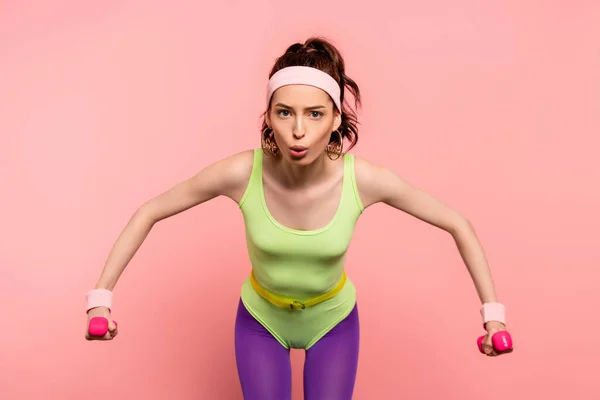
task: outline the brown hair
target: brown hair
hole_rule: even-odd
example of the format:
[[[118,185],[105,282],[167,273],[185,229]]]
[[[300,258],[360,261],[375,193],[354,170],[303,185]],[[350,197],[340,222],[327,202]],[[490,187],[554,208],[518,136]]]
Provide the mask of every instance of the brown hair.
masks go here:
[[[340,142],[340,136],[346,139],[351,143],[347,150],[355,146],[358,140],[358,123],[356,112],[345,102],[345,88],[353,95],[355,108],[361,107],[361,99],[359,87],[355,82],[345,74],[345,63],[338,49],[327,39],[319,37],[310,37],[303,43],[295,43],[288,47],[283,55],[277,59],[269,74],[269,80],[278,70],[292,66],[304,66],[316,68],[330,75],[338,82],[341,92],[340,100],[342,105],[341,116],[342,121],[338,131],[332,133],[329,144],[341,152],[344,144]],[[263,149],[275,155],[277,150],[272,132],[266,124],[264,117],[270,110],[270,103],[263,115],[261,134],[261,142]]]

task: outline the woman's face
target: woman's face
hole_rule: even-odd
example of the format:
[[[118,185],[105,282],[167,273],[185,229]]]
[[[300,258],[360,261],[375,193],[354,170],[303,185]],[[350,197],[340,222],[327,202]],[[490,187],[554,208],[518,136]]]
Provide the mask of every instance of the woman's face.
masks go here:
[[[266,117],[266,123],[273,131],[276,143],[283,157],[296,164],[309,164],[319,157],[323,156],[327,145],[333,132],[338,129],[341,123],[341,117],[332,100],[326,92],[316,87],[305,85],[288,85],[277,89],[271,99],[271,108]]]

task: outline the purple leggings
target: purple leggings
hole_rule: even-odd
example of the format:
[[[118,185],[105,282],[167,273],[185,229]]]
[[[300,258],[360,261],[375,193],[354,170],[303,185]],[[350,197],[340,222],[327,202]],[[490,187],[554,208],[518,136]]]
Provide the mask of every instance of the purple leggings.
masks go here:
[[[247,310],[240,299],[235,326],[235,347],[237,367],[244,400],[291,400],[292,384],[290,350],[281,345]],[[347,400],[352,399],[357,370],[359,346],[359,322],[357,305],[351,313],[316,343],[306,351],[304,370],[304,400]]]

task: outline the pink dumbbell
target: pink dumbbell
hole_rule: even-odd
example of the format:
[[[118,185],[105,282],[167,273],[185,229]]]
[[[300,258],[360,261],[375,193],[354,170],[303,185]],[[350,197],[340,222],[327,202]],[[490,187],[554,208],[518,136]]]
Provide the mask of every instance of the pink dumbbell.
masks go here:
[[[89,320],[88,332],[93,336],[104,336],[108,331],[108,319],[101,317],[94,317]],[[116,325],[117,325],[117,321],[113,321]]]
[[[499,353],[508,352],[512,350],[513,346],[512,340],[511,336],[508,331],[499,331],[492,336],[492,343],[495,350]],[[478,337],[477,344],[480,352],[485,354],[483,348],[483,341],[485,336]]]

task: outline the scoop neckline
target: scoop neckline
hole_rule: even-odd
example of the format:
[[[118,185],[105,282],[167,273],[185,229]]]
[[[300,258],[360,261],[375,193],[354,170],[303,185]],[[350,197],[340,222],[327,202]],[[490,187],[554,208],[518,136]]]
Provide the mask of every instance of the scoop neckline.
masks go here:
[[[341,212],[344,199],[344,193],[346,189],[347,181],[347,170],[346,166],[347,160],[347,154],[343,154],[343,168],[342,185],[339,202],[335,213],[330,221],[324,226],[320,228],[309,230],[304,230],[292,228],[284,225],[275,219],[271,213],[266,202],[264,190],[264,184],[263,180],[264,166],[261,153],[261,166],[259,180],[259,191],[263,209],[269,220],[277,227],[289,233],[300,235],[315,235],[326,231],[331,228],[337,220]]]

